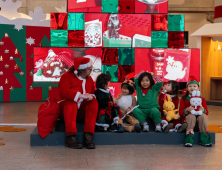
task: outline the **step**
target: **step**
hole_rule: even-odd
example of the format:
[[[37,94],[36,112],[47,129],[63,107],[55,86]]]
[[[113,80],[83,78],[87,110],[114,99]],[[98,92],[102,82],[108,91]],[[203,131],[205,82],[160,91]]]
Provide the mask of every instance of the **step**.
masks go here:
[[[151,132],[143,132],[139,133],[129,132],[120,133],[110,132],[95,132],[95,135],[93,136],[93,140],[96,145],[145,145],[149,144],[168,145],[180,145],[184,144],[185,137],[185,133],[179,133],[173,132],[165,134],[166,133],[157,133],[153,131],[149,131]],[[64,146],[65,142],[65,132],[63,131],[55,131],[55,128],[53,132],[43,139],[38,135],[38,128],[36,127],[30,136],[30,145],[33,146]],[[78,134],[77,132],[79,142],[83,142],[83,129],[84,125],[82,124],[77,123]],[[195,131],[194,139],[194,143],[195,145],[199,144],[199,133]],[[209,132],[212,138],[212,143],[215,144],[215,133],[211,132]]]

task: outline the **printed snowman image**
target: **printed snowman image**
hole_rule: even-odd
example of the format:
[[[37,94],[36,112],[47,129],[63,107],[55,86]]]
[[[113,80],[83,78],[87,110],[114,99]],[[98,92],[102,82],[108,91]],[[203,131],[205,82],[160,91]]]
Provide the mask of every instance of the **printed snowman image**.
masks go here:
[[[184,68],[183,70],[183,65],[181,61],[176,61],[175,62],[174,57],[169,56],[166,60],[167,60],[167,65],[166,70],[167,74],[163,77],[166,79],[171,80],[183,79],[186,73],[186,69],[188,68]]]

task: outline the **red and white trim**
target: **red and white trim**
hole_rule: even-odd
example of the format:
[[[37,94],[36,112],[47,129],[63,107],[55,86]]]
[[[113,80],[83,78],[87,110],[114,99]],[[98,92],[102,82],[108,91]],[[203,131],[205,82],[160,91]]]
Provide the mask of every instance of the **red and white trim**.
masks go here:
[[[90,62],[86,64],[79,65],[79,68],[77,69],[85,69],[92,66],[92,60],[90,60]]]
[[[215,7],[214,18],[214,22],[217,23],[222,23],[222,11],[221,13],[222,9],[222,1],[220,0],[215,0]]]
[[[79,98],[79,95],[82,93],[78,92],[77,91],[76,97],[75,95],[74,101],[77,102]]]

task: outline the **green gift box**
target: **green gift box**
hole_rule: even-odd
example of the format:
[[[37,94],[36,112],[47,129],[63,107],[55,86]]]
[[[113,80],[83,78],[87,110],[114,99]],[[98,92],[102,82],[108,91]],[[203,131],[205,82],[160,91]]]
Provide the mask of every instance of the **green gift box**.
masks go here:
[[[184,31],[184,15],[168,15],[168,31]]]
[[[133,43],[132,47],[136,47],[141,48],[142,47],[151,48],[151,37],[137,34],[136,33],[133,37]]]
[[[118,0],[102,0],[102,13],[118,13]]]
[[[85,30],[85,14],[83,13],[68,13],[68,30]]]
[[[118,65],[102,65],[102,73],[104,73],[110,75],[111,79],[111,82],[118,82]]]
[[[151,40],[152,38],[151,47],[154,48],[168,48],[168,32],[166,31],[152,31],[151,34]]]
[[[51,30],[51,47],[68,47],[68,30]]]
[[[104,32],[103,37],[103,46],[106,47],[131,47],[132,39],[129,37],[123,35],[119,35],[119,38],[117,39],[109,39],[108,36],[108,30]]]

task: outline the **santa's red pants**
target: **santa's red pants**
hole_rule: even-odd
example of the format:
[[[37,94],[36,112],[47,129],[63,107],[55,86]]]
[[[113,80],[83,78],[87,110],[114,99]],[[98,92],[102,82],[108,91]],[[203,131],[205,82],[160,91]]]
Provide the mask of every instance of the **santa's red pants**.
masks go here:
[[[85,118],[84,132],[89,132],[94,134],[95,128],[96,119],[98,111],[98,103],[96,99],[94,97],[93,100],[89,101],[85,100],[81,103],[79,110],[76,102],[70,100],[66,100],[66,101],[60,103],[61,111],[64,116],[64,118],[66,129],[66,133],[75,133],[77,132],[76,123],[77,120],[84,120]]]

